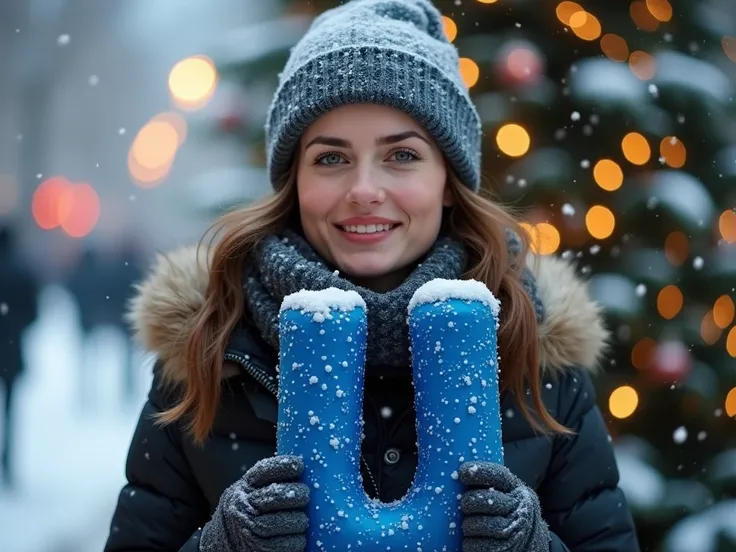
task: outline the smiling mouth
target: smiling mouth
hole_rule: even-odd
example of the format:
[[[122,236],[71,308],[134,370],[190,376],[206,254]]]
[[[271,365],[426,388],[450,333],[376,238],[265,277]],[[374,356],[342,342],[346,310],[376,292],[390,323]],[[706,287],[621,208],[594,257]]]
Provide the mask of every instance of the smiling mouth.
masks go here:
[[[400,225],[399,224],[380,224],[358,225],[350,225],[346,226],[342,225],[335,225],[341,230],[348,233],[365,234],[372,234],[382,232],[386,232],[395,228]]]

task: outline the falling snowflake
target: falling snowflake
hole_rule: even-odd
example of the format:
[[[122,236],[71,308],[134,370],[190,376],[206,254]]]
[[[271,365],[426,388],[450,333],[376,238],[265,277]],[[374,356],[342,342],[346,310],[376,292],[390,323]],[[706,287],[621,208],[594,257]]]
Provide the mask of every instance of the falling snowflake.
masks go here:
[[[673,433],[673,439],[675,443],[680,444],[684,443],[687,439],[688,433],[686,428],[680,425]]]
[[[574,215],[576,211],[574,207],[574,206],[569,203],[566,203],[562,205],[561,211],[563,215],[568,216],[572,216]]]

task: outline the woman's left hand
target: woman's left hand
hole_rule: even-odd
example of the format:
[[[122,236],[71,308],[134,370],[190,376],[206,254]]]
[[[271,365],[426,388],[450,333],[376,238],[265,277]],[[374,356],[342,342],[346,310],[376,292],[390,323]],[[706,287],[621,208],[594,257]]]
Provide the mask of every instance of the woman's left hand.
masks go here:
[[[463,463],[458,470],[459,479],[466,489],[461,498],[461,509],[464,515],[462,527],[463,537],[462,552],[549,552],[550,535],[547,526],[542,517],[537,494],[514,475],[504,466],[488,462],[469,461]]]

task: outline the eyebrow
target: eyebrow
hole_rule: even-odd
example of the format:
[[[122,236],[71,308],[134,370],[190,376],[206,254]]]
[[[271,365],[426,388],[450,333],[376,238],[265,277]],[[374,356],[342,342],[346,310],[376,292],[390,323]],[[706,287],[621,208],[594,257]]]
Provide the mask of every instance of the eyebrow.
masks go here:
[[[416,138],[420,139],[430,145],[430,142],[418,132],[411,130],[400,133],[377,138],[375,142],[378,146],[394,144],[410,138]],[[305,150],[314,145],[320,144],[333,147],[348,148],[352,147],[350,141],[341,138],[328,136],[317,136],[306,145]]]

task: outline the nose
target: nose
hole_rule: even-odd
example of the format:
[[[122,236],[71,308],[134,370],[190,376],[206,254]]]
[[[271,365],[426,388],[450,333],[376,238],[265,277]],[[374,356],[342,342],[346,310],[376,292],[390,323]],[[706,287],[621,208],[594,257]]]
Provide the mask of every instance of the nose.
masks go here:
[[[382,203],[385,198],[385,191],[383,187],[373,174],[370,167],[359,167],[354,173],[346,198],[350,203],[361,206],[377,205]]]

